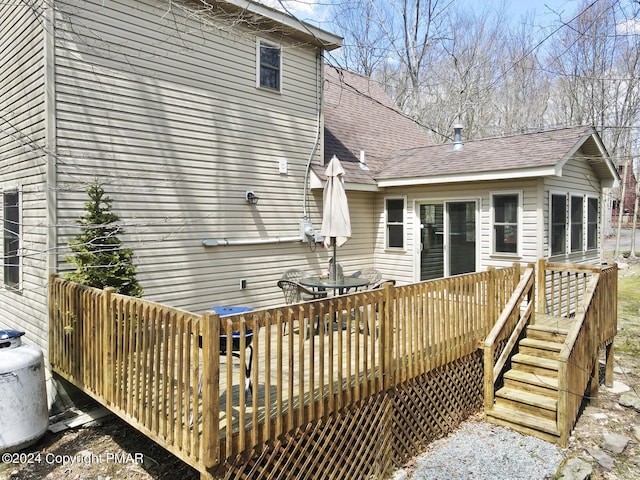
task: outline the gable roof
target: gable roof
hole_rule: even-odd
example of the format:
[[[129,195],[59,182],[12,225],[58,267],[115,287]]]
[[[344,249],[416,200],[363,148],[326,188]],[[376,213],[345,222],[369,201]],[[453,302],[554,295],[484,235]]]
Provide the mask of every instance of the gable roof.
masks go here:
[[[448,144],[397,151],[375,176],[379,187],[399,186],[516,178],[524,178],[555,175],[560,177],[564,164],[580,149],[605,186],[609,187],[613,185],[618,176],[597,132],[590,126],[582,126],[501,137],[484,139],[466,142],[461,150],[454,150],[452,144]]]
[[[327,165],[334,154],[339,158],[345,170],[345,181],[373,185],[377,184],[372,175],[399,149],[432,145],[424,129],[400,112],[398,108],[376,82],[367,77],[331,66],[325,65],[325,79],[323,91],[324,136],[324,160]],[[362,170],[360,163],[361,151],[364,151],[364,162],[369,170]],[[315,168],[316,173],[324,179],[324,167]]]
[[[342,37],[329,32],[302,21],[289,14],[253,0],[225,0],[221,2],[216,2],[216,7],[234,15],[240,20],[256,26],[262,31],[271,31],[278,32],[306,43],[319,46],[327,50],[333,50],[340,47],[342,42]]]
[[[366,77],[325,64],[325,75],[323,105],[325,142],[324,147],[325,165],[334,154],[340,159],[345,171],[344,179],[347,188],[372,190],[387,187],[548,176],[561,176],[564,164],[579,151],[589,163],[605,187],[612,187],[619,177],[596,130],[590,126],[564,128],[464,142],[462,150],[453,150],[452,144],[433,145],[423,128],[401,113],[389,97],[376,82]],[[313,165],[312,188],[321,187],[324,179],[324,166]],[[360,152],[364,150],[365,170],[360,163]]]

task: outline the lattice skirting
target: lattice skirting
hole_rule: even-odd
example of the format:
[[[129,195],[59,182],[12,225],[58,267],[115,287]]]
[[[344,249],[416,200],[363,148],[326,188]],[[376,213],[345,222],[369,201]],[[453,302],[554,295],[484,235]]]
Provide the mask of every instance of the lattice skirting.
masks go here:
[[[364,400],[356,405],[309,425],[255,450],[250,457],[244,456],[229,460],[213,473],[214,478],[233,480],[245,479],[250,480],[264,479],[283,480],[295,479],[343,480],[388,478],[410,458],[422,452],[429,443],[450,433],[464,420],[481,409],[483,404],[483,381],[482,356],[479,351]]]

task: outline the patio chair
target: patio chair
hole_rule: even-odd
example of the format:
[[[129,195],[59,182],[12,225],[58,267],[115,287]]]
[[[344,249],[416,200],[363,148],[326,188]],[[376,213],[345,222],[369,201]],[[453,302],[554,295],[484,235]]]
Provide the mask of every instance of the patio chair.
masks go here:
[[[302,278],[306,275],[305,274],[303,270],[293,268],[295,269],[291,269],[285,270],[285,271],[282,276],[283,281],[284,280],[290,280],[296,282],[297,282]]]
[[[366,287],[367,290],[378,288],[382,281],[382,276],[380,272],[374,268],[367,267],[357,271],[352,274],[353,277],[362,278],[368,279],[369,283]]]
[[[313,291],[298,283],[291,280],[282,279],[277,282],[277,286],[282,289],[285,299],[287,305],[298,303],[302,301],[308,301],[327,297],[327,291]],[[285,330],[286,332],[286,325]]]

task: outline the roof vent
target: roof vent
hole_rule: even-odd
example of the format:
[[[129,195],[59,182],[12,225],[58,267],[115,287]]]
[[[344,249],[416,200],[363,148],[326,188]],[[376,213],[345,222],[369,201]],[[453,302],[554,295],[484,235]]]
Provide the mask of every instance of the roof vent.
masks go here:
[[[365,152],[364,150],[360,150],[360,158],[359,163],[360,169],[365,171],[369,171],[369,169],[365,162]]]
[[[453,127],[454,131],[453,150],[455,151],[462,150],[464,145],[462,141],[462,132],[463,128],[464,128],[462,124],[454,124]]]

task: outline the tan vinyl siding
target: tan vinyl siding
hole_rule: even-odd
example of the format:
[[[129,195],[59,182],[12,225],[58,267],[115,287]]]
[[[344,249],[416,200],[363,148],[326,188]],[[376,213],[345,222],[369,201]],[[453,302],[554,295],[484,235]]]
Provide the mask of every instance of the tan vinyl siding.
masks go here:
[[[0,22],[3,26],[0,36],[0,107],[3,125],[0,131],[0,158],[2,165],[0,172],[0,186],[1,190],[18,189],[20,193],[21,237],[21,280],[19,292],[5,289],[3,277],[0,287],[0,328],[13,328],[26,331],[25,343],[34,343],[46,351],[48,332],[46,317],[47,310],[46,303],[47,296],[46,205],[47,195],[45,179],[44,87],[43,12],[40,2],[2,2],[0,6]],[[0,277],[5,274],[0,268]]]
[[[480,210],[476,229],[479,246],[479,269],[484,270],[490,266],[500,267],[510,265],[514,262],[534,262],[537,258],[536,254],[539,237],[537,230],[538,216],[537,202],[538,180],[480,182],[472,183],[435,185],[397,189],[388,189],[384,194],[390,196],[407,194],[406,250],[401,252],[384,249],[384,195],[379,195],[376,205],[377,218],[379,227],[376,235],[375,264],[382,272],[384,277],[396,279],[399,283],[408,283],[417,281],[419,274],[416,258],[419,247],[416,243],[420,240],[415,238],[417,227],[415,223],[418,217],[415,209],[419,203],[437,203],[441,201],[478,201]],[[522,215],[522,223],[521,256],[494,255],[492,252],[491,221],[490,211],[491,205],[490,193],[506,192],[518,191],[522,193],[523,210]]]
[[[77,231],[76,220],[83,213],[84,189],[96,176],[102,181],[126,232],[121,239],[134,250],[139,280],[145,290],[145,297],[197,312],[217,304],[247,304],[255,307],[282,302],[282,293],[274,286],[284,268],[301,267],[316,270],[329,259],[325,250],[310,251],[308,245],[300,242],[221,247],[202,247],[202,239],[263,239],[297,236],[303,213],[303,179],[317,132],[316,87],[322,84],[316,77],[318,49],[243,28],[239,23],[218,25],[217,20],[197,15],[188,18],[179,8],[167,13],[166,5],[151,1],[123,2],[60,2],[56,56],[57,135],[60,158],[58,207],[59,243],[62,248]],[[282,44],[283,71],[282,94],[256,88],[256,36]],[[309,195],[308,213],[316,229],[320,229],[319,196]],[[245,190],[252,190],[261,198],[256,206],[246,205]],[[279,173],[279,159],[287,160],[288,173]],[[247,288],[240,291],[239,280],[247,278]],[[60,269],[70,268],[58,258]],[[319,159],[319,147],[312,161]]]
[[[548,235],[550,194],[554,193],[596,197],[599,201],[600,212],[605,207],[602,203],[602,197],[600,191],[601,186],[594,171],[588,163],[588,157],[579,152],[562,167],[562,177],[550,177],[544,180],[544,220],[546,236],[544,240],[543,255],[548,257],[550,253]],[[601,261],[601,234],[603,226],[599,224],[598,243],[598,249],[594,250],[578,252],[571,252],[567,248],[567,254],[551,256],[549,260],[558,262],[595,263]],[[602,215],[598,215],[599,221]]]

